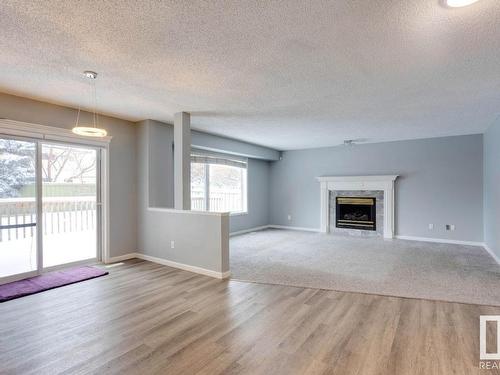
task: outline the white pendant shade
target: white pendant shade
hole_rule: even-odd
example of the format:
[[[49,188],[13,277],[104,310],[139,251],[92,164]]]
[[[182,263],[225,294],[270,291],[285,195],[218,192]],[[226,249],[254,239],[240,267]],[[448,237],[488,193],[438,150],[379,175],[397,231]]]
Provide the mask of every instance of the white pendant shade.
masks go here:
[[[72,132],[79,135],[83,136],[96,137],[104,137],[107,135],[107,131],[104,129],[92,127],[77,126],[72,129]]]
[[[462,7],[470,5],[478,1],[479,0],[447,0],[446,3],[449,7]]]

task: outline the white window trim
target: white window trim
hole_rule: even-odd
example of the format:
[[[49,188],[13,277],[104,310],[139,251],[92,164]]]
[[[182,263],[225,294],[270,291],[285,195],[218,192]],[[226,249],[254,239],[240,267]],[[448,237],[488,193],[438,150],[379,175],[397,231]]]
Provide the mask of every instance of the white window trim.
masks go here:
[[[241,216],[248,215],[248,176],[249,164],[248,159],[246,162],[247,166],[245,170],[244,183],[243,185],[242,183],[242,197],[244,210],[243,211],[233,212],[232,211],[231,216]]]
[[[108,136],[100,138],[91,138],[82,136],[75,134],[69,129],[55,127],[17,121],[6,119],[0,119],[0,133],[3,134],[17,136],[22,136],[32,138],[81,144],[84,145],[106,147],[111,141],[112,137]]]

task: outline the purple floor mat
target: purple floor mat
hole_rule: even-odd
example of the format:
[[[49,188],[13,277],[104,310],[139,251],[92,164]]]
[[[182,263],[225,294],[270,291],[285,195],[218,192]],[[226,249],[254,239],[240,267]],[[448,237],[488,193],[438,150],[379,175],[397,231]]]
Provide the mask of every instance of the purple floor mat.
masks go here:
[[[109,273],[107,272],[95,267],[85,266],[83,267],[72,268],[64,270],[51,272],[38,276],[0,285],[0,302],[3,302],[17,298],[64,286],[86,280],[106,275]]]

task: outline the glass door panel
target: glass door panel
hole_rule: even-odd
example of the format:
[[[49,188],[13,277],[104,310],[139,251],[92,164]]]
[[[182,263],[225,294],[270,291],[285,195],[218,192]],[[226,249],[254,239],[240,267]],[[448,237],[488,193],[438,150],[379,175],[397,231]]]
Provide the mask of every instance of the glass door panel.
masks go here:
[[[37,229],[36,224],[37,220],[36,189],[36,142],[0,138],[0,278],[29,272],[37,270]]]
[[[99,217],[100,208],[97,204],[98,190],[99,159],[97,149],[68,145],[43,143],[41,155],[42,172],[42,205],[43,247],[43,268],[50,267],[80,261],[97,258]]]

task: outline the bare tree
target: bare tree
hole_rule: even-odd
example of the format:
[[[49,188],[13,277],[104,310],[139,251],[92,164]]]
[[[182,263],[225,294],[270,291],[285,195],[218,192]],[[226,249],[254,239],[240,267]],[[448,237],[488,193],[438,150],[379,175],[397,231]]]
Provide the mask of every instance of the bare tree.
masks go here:
[[[42,155],[42,170],[44,182],[73,182],[73,180],[80,180],[79,183],[84,183],[84,178],[95,171],[96,163],[96,159],[93,153],[89,153],[88,150],[83,150],[76,148],[71,148],[54,146],[52,147],[46,147]],[[69,168],[64,167],[69,166]]]

